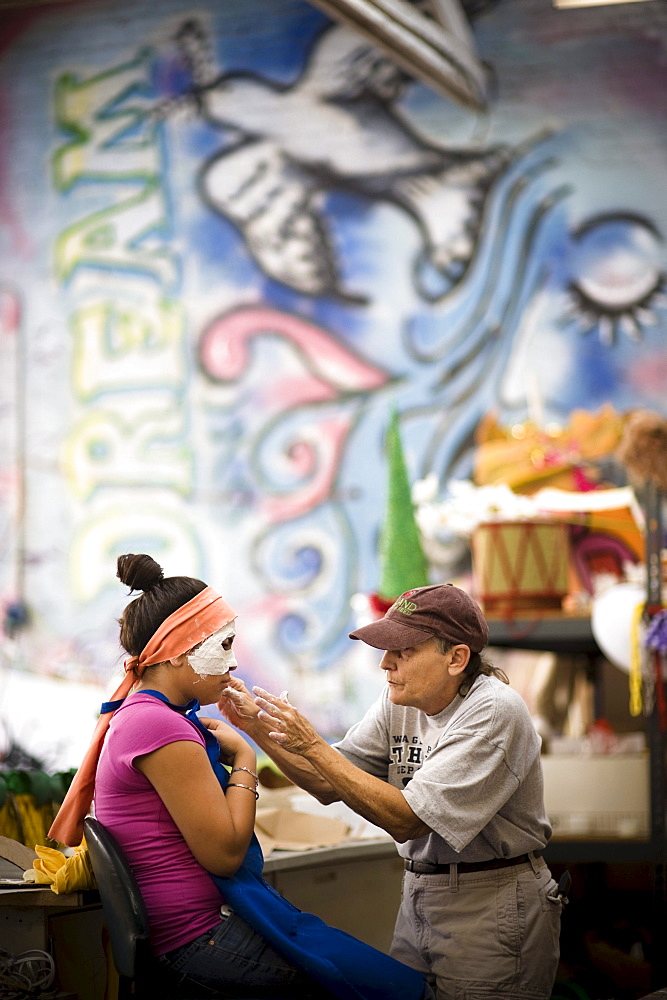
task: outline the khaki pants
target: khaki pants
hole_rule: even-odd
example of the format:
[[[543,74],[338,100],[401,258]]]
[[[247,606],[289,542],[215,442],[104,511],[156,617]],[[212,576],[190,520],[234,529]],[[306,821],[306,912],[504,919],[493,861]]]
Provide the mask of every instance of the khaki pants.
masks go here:
[[[557,886],[543,860],[531,856],[532,862],[511,867],[458,875],[457,866],[450,866],[450,874],[428,875],[405,872],[402,897],[391,949],[392,956],[426,974],[440,1000],[549,1000],[558,964],[561,903],[555,896]]]

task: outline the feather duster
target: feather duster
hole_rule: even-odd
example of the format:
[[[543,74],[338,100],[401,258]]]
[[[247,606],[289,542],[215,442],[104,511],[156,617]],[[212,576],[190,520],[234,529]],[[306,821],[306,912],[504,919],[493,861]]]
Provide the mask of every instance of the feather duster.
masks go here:
[[[632,413],[627,417],[622,437],[616,452],[616,457],[625,467],[631,481],[638,487],[651,483],[662,491],[667,491],[667,419],[651,411],[639,410]]]

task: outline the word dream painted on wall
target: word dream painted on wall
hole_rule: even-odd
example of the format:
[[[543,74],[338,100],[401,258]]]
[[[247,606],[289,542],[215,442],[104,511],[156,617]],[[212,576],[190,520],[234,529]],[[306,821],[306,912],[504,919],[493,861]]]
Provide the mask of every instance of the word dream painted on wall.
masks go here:
[[[127,63],[84,79],[69,74],[59,77],[55,91],[56,124],[69,139],[57,148],[52,162],[55,187],[67,200],[73,219],[55,241],[55,274],[67,293],[71,342],[71,388],[81,416],[74,421],[64,443],[64,468],[71,493],[83,517],[74,535],[72,549],[72,579],[77,598],[90,602],[108,582],[109,554],[137,534],[156,540],[159,550],[190,564],[199,562],[197,536],[173,497],[187,498],[193,489],[193,455],[188,440],[189,424],[185,401],[188,372],[185,316],[180,300],[180,258],[172,242],[173,224],[168,205],[165,159],[155,124],[149,117],[151,52],[145,50]],[[93,211],[89,210],[91,188],[95,194]],[[127,505],[133,488],[140,493]]]

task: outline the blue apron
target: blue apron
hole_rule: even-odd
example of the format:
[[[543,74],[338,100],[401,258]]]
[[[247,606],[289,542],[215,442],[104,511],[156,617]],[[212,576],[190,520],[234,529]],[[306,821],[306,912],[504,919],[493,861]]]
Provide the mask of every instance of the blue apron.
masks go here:
[[[262,878],[264,860],[258,840],[253,834],[245,859],[235,875],[230,877],[211,875],[225,902],[281,955],[341,1000],[421,1000],[425,983],[422,974],[338,929],[331,927],[315,915],[298,910]],[[199,702],[194,699],[184,706],[174,705],[160,691],[143,690],[136,693],[152,695],[190,720],[205,739],[207,755],[221,787],[225,789],[229,780],[229,773],[219,759],[220,747],[216,738],[198,718]],[[112,711],[120,706],[121,702],[103,704],[102,711]]]

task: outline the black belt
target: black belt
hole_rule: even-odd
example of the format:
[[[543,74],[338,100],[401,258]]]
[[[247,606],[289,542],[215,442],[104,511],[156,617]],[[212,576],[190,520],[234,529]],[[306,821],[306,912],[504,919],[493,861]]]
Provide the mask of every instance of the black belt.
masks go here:
[[[511,858],[505,859],[501,858],[480,862],[465,862],[455,863],[459,873],[484,871],[504,868],[526,863],[530,861],[528,853]],[[450,864],[433,864],[409,860],[404,861],[405,870],[420,874],[449,874]]]

